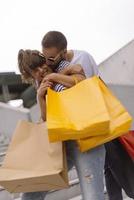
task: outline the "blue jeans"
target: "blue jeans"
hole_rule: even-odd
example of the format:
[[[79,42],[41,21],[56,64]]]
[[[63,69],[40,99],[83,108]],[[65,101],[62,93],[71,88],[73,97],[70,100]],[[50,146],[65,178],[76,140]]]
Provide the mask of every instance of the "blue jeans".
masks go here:
[[[103,145],[102,145],[91,150],[87,151],[83,153],[80,152],[75,141],[69,141],[67,142],[66,143],[66,150],[67,154],[68,168],[71,169],[74,165],[76,168],[77,172],[80,182],[81,191],[83,200],[104,200],[104,192],[103,177],[103,173],[105,158],[105,149]],[[22,200],[44,200],[44,199],[47,194],[47,192],[32,192],[28,193],[24,193],[22,196]]]

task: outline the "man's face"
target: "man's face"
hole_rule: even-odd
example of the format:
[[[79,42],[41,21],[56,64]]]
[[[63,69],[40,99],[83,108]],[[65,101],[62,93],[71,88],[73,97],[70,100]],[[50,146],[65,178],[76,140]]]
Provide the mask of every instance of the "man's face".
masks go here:
[[[65,50],[63,50],[59,51],[56,47],[52,47],[48,48],[43,48],[42,51],[46,59],[46,64],[48,65],[53,69],[56,67],[61,60],[65,59]]]

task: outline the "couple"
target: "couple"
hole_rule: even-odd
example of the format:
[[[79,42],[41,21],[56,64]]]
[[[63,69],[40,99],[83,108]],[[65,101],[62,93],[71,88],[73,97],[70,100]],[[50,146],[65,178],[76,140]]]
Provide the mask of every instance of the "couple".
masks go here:
[[[72,50],[67,51],[67,41],[65,36],[61,32],[55,31],[50,31],[43,37],[42,42],[42,54],[38,51],[34,50],[20,50],[18,56],[18,65],[23,79],[34,84],[37,89],[37,94],[38,102],[40,106],[41,116],[44,121],[46,120],[46,103],[45,98],[48,86],[52,88],[58,92],[67,88],[71,87],[76,84],[76,82],[82,81],[84,79],[98,74],[98,69],[91,55],[84,51]],[[83,200],[104,200],[103,174],[104,164],[105,162],[105,169],[106,185],[109,197],[110,200],[123,200],[122,193],[122,188],[125,190],[129,197],[134,198],[134,171],[133,164],[127,154],[119,143],[118,139],[105,144],[105,147],[102,145],[83,153],[80,152],[75,142],[76,141],[66,141],[66,149],[68,165],[68,169],[70,169],[75,165],[80,182],[81,191]],[[43,200],[47,194],[47,192],[32,192],[30,193],[26,193],[22,195],[22,200]],[[120,170],[125,163],[124,171]],[[105,149],[106,147],[106,163],[105,160]],[[117,162],[121,159],[121,163]]]
[[[20,50],[18,56],[18,63],[19,69],[22,75],[22,78],[26,80],[34,83],[37,90],[37,96],[40,107],[42,119],[46,121],[46,115],[45,111],[46,105],[45,97],[48,86],[57,91],[60,91],[66,88],[71,87],[76,84],[76,80],[79,82],[87,77],[91,77],[98,74],[98,69],[92,57],[88,53],[83,51],[73,50],[67,51],[67,41],[65,36],[61,32],[55,31],[50,31],[43,37],[42,42],[42,53],[37,51],[25,50]],[[105,150],[103,145],[97,147],[89,151],[82,153],[79,150],[75,142],[76,141],[66,141],[66,148],[68,165],[68,169],[70,169],[75,165],[78,175],[80,181],[80,185],[82,194],[82,198],[85,200],[104,200],[103,174],[103,171],[105,159]],[[43,200],[47,194],[47,192],[32,192],[22,194],[22,200]]]

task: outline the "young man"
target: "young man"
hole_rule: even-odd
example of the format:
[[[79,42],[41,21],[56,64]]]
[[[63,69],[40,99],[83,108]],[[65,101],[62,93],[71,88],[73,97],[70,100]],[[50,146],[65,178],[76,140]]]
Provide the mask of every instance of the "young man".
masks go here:
[[[105,150],[103,145],[95,148],[89,151],[82,153],[79,151],[78,147],[74,141],[69,141],[65,143],[68,156],[69,169],[74,165],[75,165],[78,175],[80,182],[81,189],[82,195],[83,200],[104,200],[103,185],[103,172],[105,157]],[[86,77],[91,77],[98,74],[98,69],[91,55],[86,52],[82,51],[74,50],[67,51],[67,41],[65,37],[61,32],[55,31],[49,31],[44,37],[42,41],[42,50],[44,55],[46,59],[46,63],[54,70],[55,70],[60,61],[64,59],[70,62],[70,64],[80,64],[83,68]],[[36,192],[34,193],[26,193],[22,195],[22,200],[43,200],[47,193],[48,192]],[[48,76],[46,80],[42,84],[42,88],[45,90],[49,86],[45,83],[51,82],[51,78]],[[42,105],[42,109],[45,104],[44,98],[44,95],[40,97],[40,101]],[[69,70],[66,68],[66,72]]]

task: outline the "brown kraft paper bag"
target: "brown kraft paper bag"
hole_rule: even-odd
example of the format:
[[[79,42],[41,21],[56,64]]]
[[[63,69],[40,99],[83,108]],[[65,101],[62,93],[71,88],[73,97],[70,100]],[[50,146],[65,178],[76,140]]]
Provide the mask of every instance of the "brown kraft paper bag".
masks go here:
[[[38,124],[25,121],[20,121],[17,125],[10,144],[5,158],[2,166],[0,169],[0,185],[4,187],[7,191],[12,192],[27,192],[44,191],[55,190],[64,188],[68,187],[67,167],[65,154],[65,150],[61,142],[49,143],[48,134],[45,122]]]

